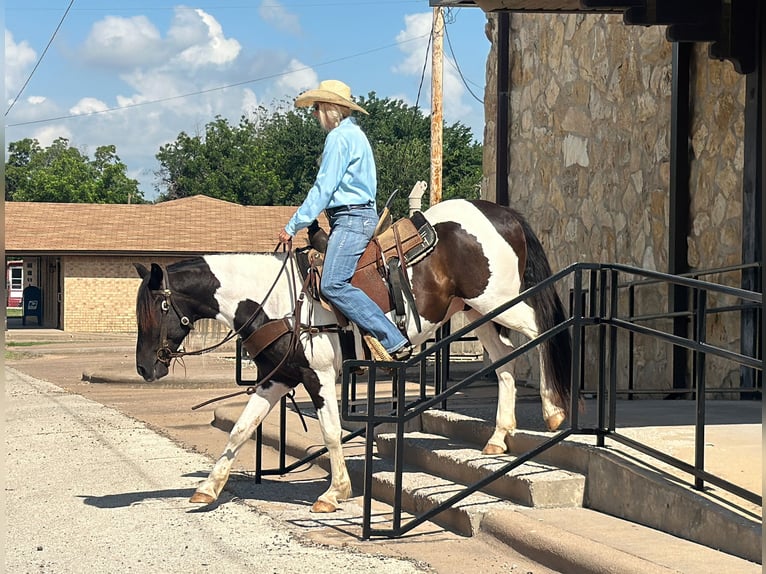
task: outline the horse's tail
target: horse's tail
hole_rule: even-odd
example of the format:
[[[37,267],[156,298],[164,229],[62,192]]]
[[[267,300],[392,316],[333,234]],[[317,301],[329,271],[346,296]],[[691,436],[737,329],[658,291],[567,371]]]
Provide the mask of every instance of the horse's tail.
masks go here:
[[[569,330],[565,328],[540,346],[543,360],[544,376],[561,400],[560,406],[569,414],[571,386],[571,364],[572,350]],[[552,272],[545,252],[539,240],[523,217],[519,217],[525,235],[527,251],[526,264],[522,281],[522,290],[526,290],[551,276]],[[552,283],[531,297],[528,302],[534,310],[539,333],[544,332],[566,320],[563,305],[554,285]]]

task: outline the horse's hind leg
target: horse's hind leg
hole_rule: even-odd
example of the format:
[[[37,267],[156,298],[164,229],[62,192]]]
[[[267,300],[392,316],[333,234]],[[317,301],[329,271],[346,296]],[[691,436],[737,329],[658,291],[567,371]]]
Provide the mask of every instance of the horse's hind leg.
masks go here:
[[[482,454],[501,454],[507,451],[506,437],[516,429],[515,407],[516,395],[515,381],[512,361],[496,369],[498,380],[498,399],[494,432],[483,449]],[[491,362],[495,362],[512,351],[514,347],[503,343],[499,336],[495,325],[489,322],[475,329],[474,332],[488,353]],[[476,310],[469,310],[464,313],[470,323],[478,319],[482,316]]]
[[[231,467],[238,451],[241,447],[253,434],[259,425],[270,411],[289,390],[285,385],[274,383],[267,389],[261,387],[251,396],[242,413],[231,431],[228,441],[223,453],[216,462],[210,474],[199,486],[189,500],[193,503],[211,504],[217,500],[229,477]]]
[[[331,469],[331,484],[327,491],[321,495],[313,505],[311,511],[322,513],[334,512],[339,507],[339,501],[348,499],[351,495],[351,484],[343,455],[341,439],[342,430],[339,413],[335,385],[334,371],[326,374],[317,372],[322,382],[319,395],[324,399],[324,404],[317,412],[324,443],[328,451]]]
[[[541,347],[538,347],[539,351],[540,371],[540,393],[542,404],[542,415],[549,430],[556,430],[565,419],[565,409],[552,384],[547,378],[544,354]],[[529,339],[534,339],[540,334],[535,317],[534,309],[522,301],[494,319],[495,322],[503,326],[521,333]]]

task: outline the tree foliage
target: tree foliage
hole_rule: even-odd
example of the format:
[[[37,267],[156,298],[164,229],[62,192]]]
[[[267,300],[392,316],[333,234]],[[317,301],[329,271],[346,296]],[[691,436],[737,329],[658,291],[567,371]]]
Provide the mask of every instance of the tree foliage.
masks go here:
[[[69,145],[69,140],[60,136],[48,147],[42,148],[37,140],[28,138],[10,143],[9,152],[5,170],[6,200],[69,203],[141,203],[145,201],[137,181],[127,176],[127,167],[117,155],[114,144],[97,147],[93,161],[76,148]]]
[[[201,194],[246,205],[299,205],[314,182],[326,135],[308,109],[291,109],[266,115],[262,109],[259,121],[242,117],[237,125],[231,125],[225,118],[217,117],[205,127],[204,133],[191,136],[182,132],[175,141],[161,147],[157,157],[160,163],[157,188],[160,201]],[[430,118],[417,108],[398,100],[380,99],[372,92],[365,98],[357,101],[370,115],[357,114],[361,126],[369,138],[375,155],[378,172],[378,201],[381,206],[395,189],[401,191],[394,205],[394,214],[398,217],[407,213],[409,192],[418,180],[430,180]],[[459,123],[444,127],[443,146],[443,198],[477,198],[482,174],[482,146],[474,141],[469,128]]]

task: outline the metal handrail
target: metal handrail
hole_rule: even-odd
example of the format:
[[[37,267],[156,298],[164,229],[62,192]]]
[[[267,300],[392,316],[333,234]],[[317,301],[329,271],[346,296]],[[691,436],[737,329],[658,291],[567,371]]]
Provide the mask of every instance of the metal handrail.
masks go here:
[[[721,293],[738,297],[755,305],[762,311],[762,294],[685,277],[616,264],[575,263],[529,289],[477,320],[459,329],[403,362],[384,363],[360,360],[344,361],[342,372],[341,415],[345,421],[365,423],[361,428],[344,436],[342,442],[365,435],[365,477],[363,497],[363,537],[398,537],[464,499],[521,464],[533,459],[571,435],[595,435],[599,446],[604,446],[607,437],[660,460],[694,477],[694,488],[702,490],[706,481],[755,504],[762,504],[762,497],[704,470],[705,397],[711,390],[705,388],[705,357],[710,354],[762,372],[763,360],[713,346],[705,341],[705,320],[708,293]],[[565,329],[572,329],[572,350],[570,428],[561,431],[539,446],[439,504],[404,523],[402,519],[402,476],[404,471],[403,442],[406,423],[473,384],[494,370],[538,346]],[[695,423],[695,461],[694,466],[616,432],[617,364],[617,330],[659,338],[694,351],[696,359],[694,391],[697,403],[697,419]],[[479,326],[540,291],[569,279],[573,281],[574,301],[570,317],[560,324],[519,346],[507,355],[483,367],[462,380],[429,396],[422,376],[418,396],[408,399],[406,391],[406,373],[409,368],[423,368],[426,359],[449,350],[449,345],[459,340]],[[684,338],[634,323],[639,319],[629,315],[627,319],[618,316],[619,297],[617,279],[620,273],[644,276],[649,280],[686,286],[701,294],[692,315],[698,318],[694,338]],[[395,425],[393,528],[372,528],[372,485],[375,427],[387,423]],[[586,328],[598,328],[598,411],[596,427],[585,427],[579,424],[577,402],[583,376],[582,365]],[[264,474],[283,474],[300,467],[326,452],[324,448],[289,465],[284,464],[284,455],[280,454],[280,468],[263,470],[257,463],[256,481]],[[380,398],[376,396],[378,373],[384,369],[392,376],[391,394]],[[367,367],[367,397],[362,401],[357,399],[355,371],[359,367]],[[586,314],[583,275],[591,276],[591,288],[598,283],[598,292],[590,290],[591,303]],[[378,406],[391,402],[389,412],[377,413]],[[284,433],[279,450],[284,450]],[[365,403],[366,411],[357,410]],[[281,409],[284,418],[285,407],[283,402]]]
[[[604,446],[606,437],[638,447],[640,451],[655,456],[659,451],[616,433],[616,333],[618,329],[632,331],[662,338],[695,351],[701,363],[698,372],[695,466],[660,452],[663,461],[694,476],[695,488],[702,489],[704,482],[708,482],[756,504],[762,504],[762,497],[704,471],[704,402],[707,391],[704,387],[704,356],[711,354],[762,371],[763,361],[710,345],[704,341],[704,321],[700,320],[694,340],[685,339],[626,321],[617,317],[617,291],[616,278],[620,272],[643,276],[671,284],[685,285],[702,293],[717,292],[735,296],[762,306],[762,295],[755,292],[618,264],[576,263],[506,303],[487,315],[467,325],[404,363],[376,363],[369,361],[345,361],[343,371],[341,414],[345,420],[367,423],[366,439],[363,538],[375,536],[398,537],[469,496],[517,466],[533,458],[573,434],[597,435],[599,446]],[[583,330],[588,326],[610,331],[611,353],[609,357],[611,376],[606,380],[605,353],[600,353],[598,425],[592,428],[581,427],[577,419],[576,393],[572,392],[571,424],[569,429],[559,433],[533,451],[524,454],[515,461],[403,524],[401,501],[403,462],[402,442],[406,423],[468,386],[489,372],[537,346],[563,329],[571,328],[573,335],[572,389],[579,389],[581,350],[584,344]],[[407,369],[448,346],[461,336],[529,297],[536,292],[570,276],[574,278],[576,296],[572,316],[561,324],[522,345],[498,361],[486,366],[445,390],[427,399],[419,398],[409,403],[405,401],[404,375]],[[394,481],[393,528],[371,528],[371,509],[374,427],[384,422],[396,424],[396,448],[394,458]],[[391,368],[394,379],[398,381],[396,409],[389,414],[381,415],[375,412],[375,384],[376,368]],[[350,375],[356,367],[368,367],[368,409],[365,414],[350,410],[349,389]],[[586,316],[583,303],[583,275],[589,271],[597,281],[608,282],[610,278],[611,305],[607,311],[606,290],[603,285],[599,313],[594,313],[595,305],[591,305],[591,314]],[[702,296],[694,315],[704,317],[706,296]],[[606,345],[604,336],[599,343]]]

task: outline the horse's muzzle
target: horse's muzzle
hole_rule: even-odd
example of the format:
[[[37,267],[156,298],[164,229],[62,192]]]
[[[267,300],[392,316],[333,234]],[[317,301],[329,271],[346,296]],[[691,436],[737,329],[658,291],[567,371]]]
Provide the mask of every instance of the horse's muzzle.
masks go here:
[[[167,375],[169,371],[168,367],[164,362],[156,361],[150,367],[146,367],[140,364],[136,364],[137,373],[147,382],[153,382]]]

